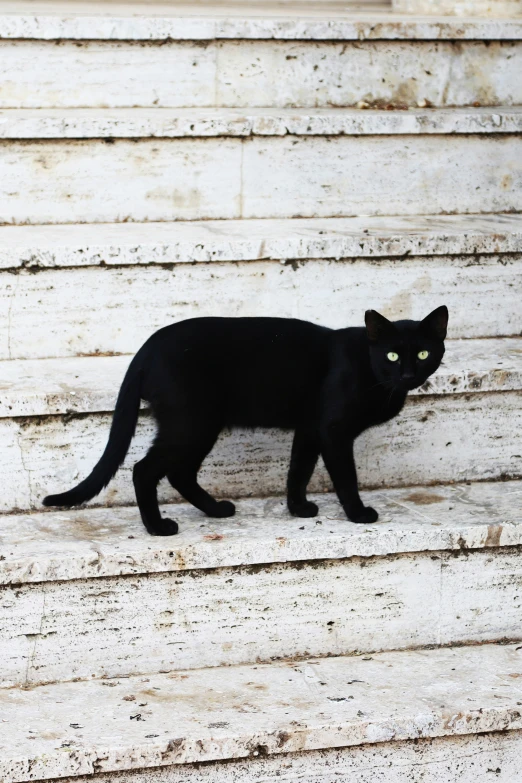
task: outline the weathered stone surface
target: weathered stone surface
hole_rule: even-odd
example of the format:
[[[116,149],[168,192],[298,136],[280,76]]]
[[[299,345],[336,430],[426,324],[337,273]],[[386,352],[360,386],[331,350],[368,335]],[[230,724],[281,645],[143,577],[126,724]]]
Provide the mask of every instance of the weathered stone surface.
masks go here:
[[[342,218],[185,221],[135,224],[131,223],[86,225],[79,224],[24,226],[2,226],[0,230],[0,268],[13,269],[20,268],[153,264],[269,260],[285,262],[296,260],[445,255],[468,255],[515,253],[522,251],[522,215],[500,213],[480,215],[374,216]]]
[[[521,88],[518,76],[521,66],[522,49],[517,42],[503,43],[497,41],[465,43],[461,42],[384,42],[312,44],[308,42],[243,42],[220,44],[218,64],[219,102],[226,106],[262,105],[267,106],[355,106],[361,101],[370,106],[378,107],[455,106],[517,104]]]
[[[220,305],[227,314],[259,312],[358,322],[370,296],[388,316],[424,315],[443,296],[451,308],[453,336],[489,337],[518,334],[520,243],[517,218],[472,218],[470,225],[447,218],[407,222],[410,212],[519,210],[520,176],[519,105],[522,25],[517,21],[395,19],[387,11],[357,15],[324,3],[297,16],[293,10],[196,7],[30,4],[22,2],[0,12],[0,106],[197,107],[183,110],[19,111],[0,114],[0,221],[69,222],[70,226],[0,234],[2,264],[0,357],[131,351],[158,325]],[[519,638],[521,623],[521,483],[513,481],[495,485],[421,486],[366,495],[382,515],[374,528],[348,524],[332,497],[320,497],[321,515],[317,520],[291,520],[281,499],[240,501],[238,518],[217,523],[180,504],[164,509],[181,521],[181,536],[167,541],[147,538],[132,507],[2,517],[0,528],[0,636],[1,684],[0,697],[0,779],[9,783],[95,774],[133,781],[255,781],[270,778],[328,783],[348,776],[356,783],[515,780],[520,768],[521,645],[383,655],[194,671],[194,667],[239,664],[284,656],[333,655],[381,649]],[[361,483],[376,485],[521,475],[520,355],[516,339],[463,341],[425,395],[413,397],[401,419],[360,443]],[[0,366],[2,508],[36,505],[46,490],[65,488],[87,472],[106,439],[112,395],[128,357],[84,358]],[[282,491],[289,449],[287,435],[225,433],[202,478],[216,494]],[[80,221],[266,217],[319,215],[313,226],[272,220],[264,236],[260,220],[240,225],[122,227],[74,225]],[[145,412],[128,464],[99,502],[132,502],[128,465],[150,440],[152,425]],[[392,202],[404,224],[348,222],[320,226],[321,216],[388,212]],[[321,110],[314,107],[357,105],[417,109],[407,112]],[[425,106],[506,104],[494,110],[437,111]],[[37,683],[94,675],[123,677],[34,688]],[[313,487],[329,487],[320,469]]]
[[[445,737],[521,729],[522,719],[518,703],[521,699],[522,653],[515,645],[500,646],[488,645],[479,647],[387,653],[361,658],[353,657],[214,669],[130,679],[57,684],[25,691],[11,689],[0,691],[2,714],[7,716],[0,739],[0,773],[6,783],[191,763],[196,762],[267,755],[431,737]]]
[[[241,141],[229,139],[209,140],[180,139],[138,142],[123,140],[110,144],[100,141],[76,141],[16,142],[4,140],[0,164],[0,179],[5,184],[0,191],[0,220],[7,223],[30,222],[91,222],[102,219],[112,221],[119,215],[121,220],[159,219],[209,217],[238,217],[241,188]],[[54,204],[45,206],[49,198]]]
[[[380,557],[302,561],[207,570],[187,570],[149,575],[54,582],[0,588],[0,653],[2,661],[0,687],[26,687],[50,682],[150,673],[286,659],[312,655],[338,655],[398,649],[521,638],[522,597],[521,547],[474,551],[433,551]],[[284,551],[295,535],[299,521],[280,520],[279,530],[268,520],[276,545]],[[493,526],[483,509],[483,530],[487,528],[490,541],[505,530],[519,536],[522,523]],[[422,528],[432,524],[420,518],[415,527],[417,537],[430,540]],[[402,529],[402,509],[398,508],[390,521]],[[335,540],[335,531],[324,515],[321,521]],[[445,532],[455,540],[459,529],[451,525]],[[246,550],[248,523],[245,519],[242,547]],[[424,491],[424,496],[437,502],[437,491]],[[312,522],[305,526],[311,536]],[[227,532],[212,535],[227,537]]]
[[[11,585],[202,569],[227,568],[262,564],[393,555],[407,553],[516,547],[522,546],[522,483],[518,481],[495,483],[475,483],[372,491],[364,494],[365,502],[379,509],[380,517],[375,525],[361,526],[348,523],[333,495],[316,496],[321,511],[316,519],[300,520],[289,517],[284,498],[246,499],[239,500],[235,519],[218,521],[209,519],[187,504],[169,506],[163,510],[180,522],[180,534],[167,539],[150,537],[143,528],[136,508],[108,508],[52,511],[2,516],[0,530],[0,584]]]
[[[463,17],[476,16],[499,17],[516,17],[522,13],[522,2],[518,0],[392,0],[393,9],[399,13],[426,15],[453,15]]]
[[[522,134],[471,135],[349,136],[334,137],[304,136],[190,139],[104,140],[3,140],[0,161],[0,221],[8,224],[41,223],[113,222],[213,218],[335,217],[366,214],[380,215],[389,213],[391,203],[396,214],[439,213],[468,213],[522,210]]]
[[[475,108],[445,109],[418,109],[396,112],[372,109],[276,109],[254,108],[243,111],[228,108],[208,109],[37,109],[8,110],[0,111],[0,139],[44,139],[149,138],[283,136],[289,135],[306,136],[457,134],[516,133],[522,131],[522,107],[502,107],[487,110]]]
[[[24,416],[41,416],[112,411],[119,388],[131,359],[129,355],[107,357],[97,356],[31,360],[9,360],[0,362],[0,419]],[[522,337],[448,341],[443,364],[422,388],[414,390],[409,395],[459,394],[465,392],[516,391],[522,390]]]
[[[368,11],[347,3],[293,3],[291,14],[287,3],[233,3],[178,3],[170,7],[165,3],[119,3],[75,2],[73,7],[68,1],[40,2],[35,13],[35,4],[29,0],[3,1],[0,19],[0,37],[7,38],[114,40],[206,40],[218,38],[341,40],[388,39],[465,40],[509,40],[522,39],[522,23],[517,19],[479,19],[423,18],[397,17],[387,5],[368,6]]]
[[[139,265],[60,269],[20,270],[0,274],[0,359],[23,359],[115,353],[135,353],[154,331],[172,322],[199,316],[272,316],[301,318],[335,328],[362,324],[364,311],[371,306],[390,318],[423,318],[436,306],[445,303],[450,311],[450,337],[459,338],[507,336],[520,333],[519,305],[522,294],[522,255],[482,255],[391,258],[355,258],[275,263],[261,261],[244,263]]]
[[[23,687],[51,682],[149,673],[256,662],[307,655],[344,654],[438,644],[439,624],[433,620],[447,611],[448,596],[441,575],[441,558],[433,555],[365,560],[314,561],[309,563],[181,572],[144,576],[0,588],[0,653],[2,661],[0,687]],[[508,638],[519,634],[520,608],[505,612],[492,623],[475,617],[482,604],[483,590],[466,589],[473,578],[470,574],[463,589],[463,609],[458,622],[448,614],[444,619],[456,641],[483,636],[489,640]],[[495,557],[495,565],[482,572],[484,558],[479,555],[466,560],[462,582],[470,569],[492,580],[491,600],[495,608],[503,601],[511,608],[522,581],[522,574],[512,568],[520,558],[518,551],[515,558]],[[450,590],[456,587],[450,575]]]
[[[474,393],[469,395],[412,397],[399,417],[385,426],[368,431],[356,443],[356,454],[360,483],[364,487],[400,486],[470,480],[493,480],[503,477],[519,477],[522,473],[519,433],[522,426],[522,412],[519,392],[505,392],[497,394]],[[105,413],[88,416],[0,419],[0,465],[5,482],[0,502],[2,510],[38,508],[44,495],[66,489],[88,474],[104,449],[110,426],[110,416]],[[291,444],[291,434],[275,430],[223,432],[201,470],[201,482],[212,493],[221,497],[235,497],[280,494],[284,492]],[[92,502],[110,505],[133,504],[135,500],[131,477],[132,465],[145,454],[155,432],[151,416],[143,415],[138,424],[137,433],[124,464],[109,486]],[[326,491],[330,484],[321,462],[311,482],[312,491]],[[164,481],[160,486],[161,502],[171,502],[178,497]]]
[[[297,107],[355,106],[361,101],[373,107],[470,106],[477,102],[482,106],[516,105],[522,103],[522,91],[519,76],[522,65],[522,45],[516,41],[372,41],[362,42],[260,41],[162,42],[157,44],[136,41],[104,42],[0,40],[0,108],[109,107]],[[0,36],[3,21],[0,13]]]
[[[451,781],[455,783],[488,783],[492,778],[498,783],[514,783],[519,775],[522,746],[522,731],[510,731],[488,734],[397,742],[382,743],[322,751],[253,758],[233,762],[162,767],[133,772],[101,774],[96,777],[96,783],[265,783],[272,780],[285,783],[334,783],[347,779],[352,783],[438,783]],[[62,783],[90,783],[90,778],[65,778]]]
[[[491,480],[522,475],[522,462],[519,433],[522,426],[520,394],[516,392],[412,397],[399,417],[387,425],[368,431],[355,445],[361,487],[400,486],[470,480]],[[88,416],[0,419],[0,467],[5,483],[0,501],[2,510],[39,508],[44,494],[65,490],[87,475],[101,455],[107,440],[111,417],[105,413]],[[231,498],[284,493],[291,445],[291,434],[275,430],[237,431],[223,433],[201,469],[201,482],[213,495]],[[124,464],[109,486],[92,502],[109,505],[133,504],[135,499],[131,476],[132,465],[146,453],[155,432],[151,417],[144,414],[138,424],[137,433]],[[311,491],[326,491],[330,484],[321,462],[311,482]],[[164,481],[158,491],[162,502],[173,502],[177,496]]]
[[[422,136],[406,137],[384,137],[298,138],[266,139],[255,138],[244,142],[242,208],[244,217],[330,216],[395,213],[399,214],[492,212],[522,209],[522,195],[518,206],[517,187],[522,194],[522,137],[512,136]]]

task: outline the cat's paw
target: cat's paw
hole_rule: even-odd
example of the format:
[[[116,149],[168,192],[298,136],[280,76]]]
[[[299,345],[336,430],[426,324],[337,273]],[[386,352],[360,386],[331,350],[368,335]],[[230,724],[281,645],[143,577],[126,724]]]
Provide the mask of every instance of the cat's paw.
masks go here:
[[[301,518],[309,518],[317,516],[318,512],[318,506],[314,503],[310,501],[306,501],[303,503],[294,503],[288,502],[288,509],[292,515]]]
[[[378,514],[376,510],[371,507],[364,507],[363,512],[354,517],[349,517],[352,522],[359,524],[368,524],[376,522],[378,519]]]
[[[152,527],[149,526],[147,529],[150,534],[154,536],[170,536],[174,535],[178,533],[179,529],[177,522],[169,518],[163,518],[159,524],[157,524]]]
[[[217,502],[211,513],[207,515],[217,518],[224,518],[231,517],[235,515],[235,505],[231,502],[226,500]]]

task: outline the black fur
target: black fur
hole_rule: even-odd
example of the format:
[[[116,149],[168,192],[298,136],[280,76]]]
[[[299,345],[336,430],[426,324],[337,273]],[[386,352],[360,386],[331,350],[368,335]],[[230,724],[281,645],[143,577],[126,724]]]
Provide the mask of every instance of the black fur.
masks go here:
[[[391,322],[371,309],[365,315],[366,327],[333,330],[299,320],[271,318],[202,318],[187,320],[159,330],[144,344],[131,363],[120,390],[106,450],[90,476],[70,491],[44,498],[45,506],[73,506],[93,498],[108,484],[124,460],[134,434],[141,399],[148,400],[159,426],[155,440],[146,457],[135,465],[133,475],[137,501],[145,527],[152,535],[170,535],[177,532],[177,523],[161,517],[157,499],[157,484],[164,476],[183,497],[211,517],[232,517],[236,507],[229,501],[216,501],[198,484],[197,473],[223,427],[275,427],[295,430],[287,484],[288,507],[293,516],[314,517],[319,508],[306,497],[307,486],[321,454],[347,518],[358,523],[374,522],[378,517],[376,510],[364,506],[359,495],[353,452],[354,440],[365,430],[395,417],[402,409],[408,391],[423,384],[442,362],[449,311],[443,305],[420,322],[406,321]],[[422,350],[430,352],[425,360],[417,356]]]

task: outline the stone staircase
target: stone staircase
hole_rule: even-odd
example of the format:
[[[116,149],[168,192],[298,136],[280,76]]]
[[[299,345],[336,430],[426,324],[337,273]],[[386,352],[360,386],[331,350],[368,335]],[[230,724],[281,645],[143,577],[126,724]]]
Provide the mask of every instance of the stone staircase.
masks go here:
[[[93,778],[98,783],[294,783],[486,783],[522,780],[522,404],[522,79],[522,18],[401,17],[385,6],[312,3],[159,4],[20,1],[0,4],[0,469],[0,783]],[[321,515],[309,520],[289,518],[282,495],[290,450],[287,433],[225,433],[202,470],[204,484],[217,496],[239,498],[234,520],[208,520],[162,484],[160,496],[182,532],[169,540],[147,537],[136,512],[129,471],[152,437],[153,423],[144,408],[129,458],[110,487],[85,509],[42,513],[42,495],[67,488],[88,472],[104,447],[117,390],[131,356],[152,330],[195,314],[296,316],[336,327],[359,323],[370,305],[389,317],[421,317],[442,302],[450,308],[450,337],[444,364],[427,385],[412,395],[399,419],[362,437],[356,452],[362,486],[381,517],[374,526],[356,526],[344,520],[321,465],[312,482]]]

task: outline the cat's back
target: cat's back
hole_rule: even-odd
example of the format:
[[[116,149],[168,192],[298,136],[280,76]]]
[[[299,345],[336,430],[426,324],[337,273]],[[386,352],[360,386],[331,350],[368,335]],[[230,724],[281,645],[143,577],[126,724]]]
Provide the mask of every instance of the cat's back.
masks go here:
[[[209,391],[226,406],[228,423],[258,426],[291,426],[316,393],[327,371],[332,330],[298,319],[259,317],[232,318],[202,317],[179,322],[163,329],[153,335],[148,345],[151,361],[168,369],[176,384]]]
[[[191,352],[196,352],[199,358],[212,361],[224,356],[234,357],[239,360],[258,359],[266,355],[288,354],[305,350],[321,349],[328,341],[331,329],[298,319],[262,317],[201,317],[181,321],[164,328],[155,333],[149,342],[153,348],[173,358]]]

